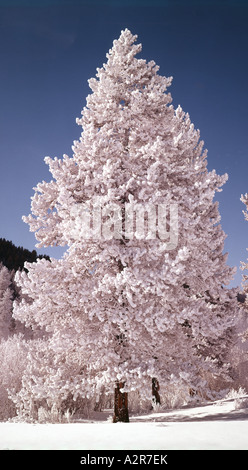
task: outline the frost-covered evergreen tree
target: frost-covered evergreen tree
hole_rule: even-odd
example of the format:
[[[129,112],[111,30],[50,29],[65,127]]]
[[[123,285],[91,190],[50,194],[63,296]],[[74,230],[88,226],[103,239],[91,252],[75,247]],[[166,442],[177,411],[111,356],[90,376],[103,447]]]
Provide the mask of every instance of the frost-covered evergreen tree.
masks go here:
[[[25,264],[29,274],[17,273],[16,281],[28,299],[15,306],[15,317],[33,327],[43,328],[50,336],[49,343],[57,361],[56,381],[51,375],[47,382],[47,394],[51,381],[64,395],[71,393],[74,397],[98,395],[103,387],[108,392],[115,390],[115,421],[128,421],[127,392],[134,389],[150,395],[153,378],[162,386],[182,379],[192,387],[203,386],[204,371],[210,370],[216,373],[223,371],[226,351],[235,317],[236,303],[227,287],[234,272],[226,264],[227,255],[223,254],[225,236],[219,223],[220,219],[217,203],[212,200],[227,178],[207,169],[207,155],[199,134],[180,106],[175,110],[168,89],[172,80],[158,74],[159,68],[154,62],[136,58],[142,47],[134,44],[137,38],[126,29],[114,43],[107,56],[107,62],[88,83],[92,91],[78,123],[83,128],[80,140],[74,142],[72,158],[64,154],[63,159],[45,158],[53,177],[52,181],[39,183],[32,199],[32,214],[24,218],[36,236],[39,247],[53,245],[68,245],[68,250],[61,260],[39,260],[33,264]],[[70,367],[73,361],[80,364],[80,368]],[[38,354],[32,360],[39,362]]]
[[[12,315],[13,303],[13,291],[11,288],[11,272],[0,262],[0,339],[6,339],[10,334],[13,329]]]
[[[242,194],[240,200],[244,203],[245,207],[245,210],[243,210],[244,217],[247,222],[248,220],[248,193],[244,194]],[[246,274],[245,273],[242,277],[243,285],[243,290],[245,295],[244,300],[245,305],[247,305],[247,301],[248,285],[248,275]],[[245,271],[248,269],[248,258],[245,263],[243,260],[241,263],[241,268],[244,272]]]
[[[243,342],[248,341],[248,327],[247,329],[248,319],[247,315],[248,309],[248,276],[247,274],[243,274],[242,279],[243,295],[244,293],[243,300],[244,311],[243,332],[242,334],[243,338]],[[245,204],[246,208],[243,212],[245,220],[248,221],[248,193],[241,195],[241,201]],[[241,269],[246,272],[247,272],[248,268],[248,259],[245,261],[247,262],[241,261]]]

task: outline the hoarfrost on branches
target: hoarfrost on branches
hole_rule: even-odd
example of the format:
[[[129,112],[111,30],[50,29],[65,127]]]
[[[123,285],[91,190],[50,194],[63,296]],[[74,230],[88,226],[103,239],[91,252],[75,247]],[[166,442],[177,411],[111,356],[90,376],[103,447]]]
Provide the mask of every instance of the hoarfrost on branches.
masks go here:
[[[38,246],[67,245],[68,249],[61,260],[39,260],[33,264],[26,264],[27,273],[17,273],[16,280],[24,295],[22,301],[15,305],[14,317],[49,336],[47,353],[36,354],[22,396],[32,393],[31,378],[35,369],[47,394],[59,391],[65,396],[71,394],[74,398],[98,396],[103,388],[108,394],[119,384],[122,392],[137,390],[147,396],[151,396],[151,382],[154,377],[163,386],[177,380],[196,388],[204,382],[204,374],[226,374],[225,360],[237,309],[235,296],[226,288],[234,272],[226,263],[226,256],[223,252],[225,236],[220,225],[220,215],[214,197],[228,178],[207,170],[207,151],[188,115],[179,105],[175,110],[168,88],[173,80],[159,75],[156,62],[136,58],[142,46],[134,44],[137,38],[127,28],[114,43],[102,68],[98,68],[96,77],[89,80],[91,91],[81,117],[77,122],[82,128],[81,138],[73,143],[73,157],[64,155],[62,159],[45,157],[53,178],[51,182],[42,182],[37,185],[32,199],[31,214],[24,218],[37,238]],[[171,238],[169,242],[158,237],[158,224],[150,231],[145,231],[149,221],[148,206],[156,208],[157,217],[159,208],[177,208],[165,231]],[[132,238],[124,227],[130,207],[134,208],[144,206],[144,234],[137,237],[137,216]],[[109,209],[118,206],[117,217]],[[37,389],[37,378],[33,390]]]

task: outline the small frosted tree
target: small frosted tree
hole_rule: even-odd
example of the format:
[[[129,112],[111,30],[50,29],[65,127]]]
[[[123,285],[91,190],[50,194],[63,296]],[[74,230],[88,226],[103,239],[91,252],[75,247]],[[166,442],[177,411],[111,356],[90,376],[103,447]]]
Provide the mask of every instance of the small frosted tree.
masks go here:
[[[16,416],[17,412],[15,404],[15,398],[22,388],[22,381],[27,363],[28,345],[24,338],[21,334],[14,334],[5,339],[0,339],[0,355],[1,359],[0,364],[0,421],[5,421]]]
[[[233,270],[227,266],[223,251],[225,236],[219,223],[220,219],[217,203],[212,200],[228,178],[207,170],[207,155],[199,134],[180,106],[175,110],[171,103],[171,97],[167,90],[173,80],[158,75],[159,67],[153,62],[135,58],[141,50],[141,44],[135,45],[136,38],[126,28],[107,55],[107,62],[89,82],[92,92],[87,98],[87,104],[78,123],[83,129],[80,140],[74,142],[72,159],[65,154],[62,159],[45,158],[53,177],[52,181],[39,183],[32,199],[32,214],[24,218],[36,236],[39,246],[60,245],[69,247],[62,260],[39,260],[33,264],[25,264],[29,274],[17,273],[16,281],[28,299],[15,306],[15,317],[30,326],[42,328],[50,335],[49,344],[57,358],[56,386],[75,397],[98,395],[103,387],[109,393],[115,389],[115,410],[114,421],[128,421],[127,391],[137,390],[150,396],[152,383],[159,383],[161,387],[173,381],[182,380],[195,387],[203,385],[204,370],[219,373],[224,370],[224,362],[236,311],[236,301],[225,287],[233,276]],[[71,379],[64,371],[73,356],[82,365],[76,373],[72,366]],[[66,355],[60,361],[61,351]]]

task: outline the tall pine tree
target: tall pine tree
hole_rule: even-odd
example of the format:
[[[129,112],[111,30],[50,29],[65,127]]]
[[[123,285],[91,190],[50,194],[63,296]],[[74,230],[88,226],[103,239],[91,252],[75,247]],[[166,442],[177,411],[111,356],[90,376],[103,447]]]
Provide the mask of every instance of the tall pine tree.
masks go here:
[[[159,383],[162,387],[173,380],[184,380],[192,387],[201,386],[206,369],[222,374],[231,330],[235,319],[236,301],[226,287],[229,283],[234,271],[226,264],[227,255],[223,254],[225,235],[221,229],[218,205],[213,199],[227,178],[207,169],[207,154],[200,139],[200,135],[180,106],[174,110],[171,97],[167,90],[173,79],[158,75],[159,68],[154,62],[136,58],[142,47],[135,44],[137,38],[126,28],[107,55],[107,62],[89,82],[92,92],[87,98],[87,104],[78,123],[83,128],[80,140],[74,142],[72,158],[64,154],[63,159],[45,158],[53,177],[53,181],[38,183],[32,201],[32,214],[24,218],[36,236],[40,246],[68,245],[68,249],[62,260],[39,260],[33,264],[25,264],[29,274],[18,273],[15,279],[28,299],[15,306],[15,317],[33,327],[42,327],[50,333],[49,345],[57,358],[58,373],[52,385],[75,397],[97,395],[104,385],[106,392],[115,390],[115,410],[114,421],[128,421],[127,391],[135,390],[152,395],[151,383]],[[71,378],[68,373],[72,359],[81,366],[76,370],[71,365]]]

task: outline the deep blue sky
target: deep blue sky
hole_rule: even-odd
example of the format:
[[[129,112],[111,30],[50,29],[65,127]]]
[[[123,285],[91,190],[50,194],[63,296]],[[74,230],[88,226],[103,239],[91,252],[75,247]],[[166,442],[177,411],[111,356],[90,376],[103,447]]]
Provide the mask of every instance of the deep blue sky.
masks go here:
[[[179,103],[188,112],[195,127],[199,128],[208,152],[208,170],[215,168],[219,174],[229,173],[229,180],[217,197],[222,218],[222,226],[227,235],[225,250],[229,252],[228,265],[237,266],[237,275],[231,285],[240,285],[242,273],[239,268],[240,260],[246,261],[248,242],[248,224],[241,213],[245,206],[240,202],[240,194],[248,191],[248,33],[248,2],[239,0],[230,1],[170,0],[40,0],[0,0],[0,236],[31,250],[35,248],[36,239],[20,218],[30,212],[30,198],[33,194],[32,188],[42,180],[50,181],[51,176],[43,160],[46,155],[61,157],[65,153],[72,155],[71,144],[80,137],[81,128],[76,125],[75,120],[80,114],[90,90],[87,81],[106,60],[106,53],[112,45],[113,40],[118,38],[122,29],[129,28],[143,45],[142,58],[153,60],[160,66],[160,74],[175,77],[170,90],[175,108]],[[43,249],[37,251],[59,257],[62,250]]]

